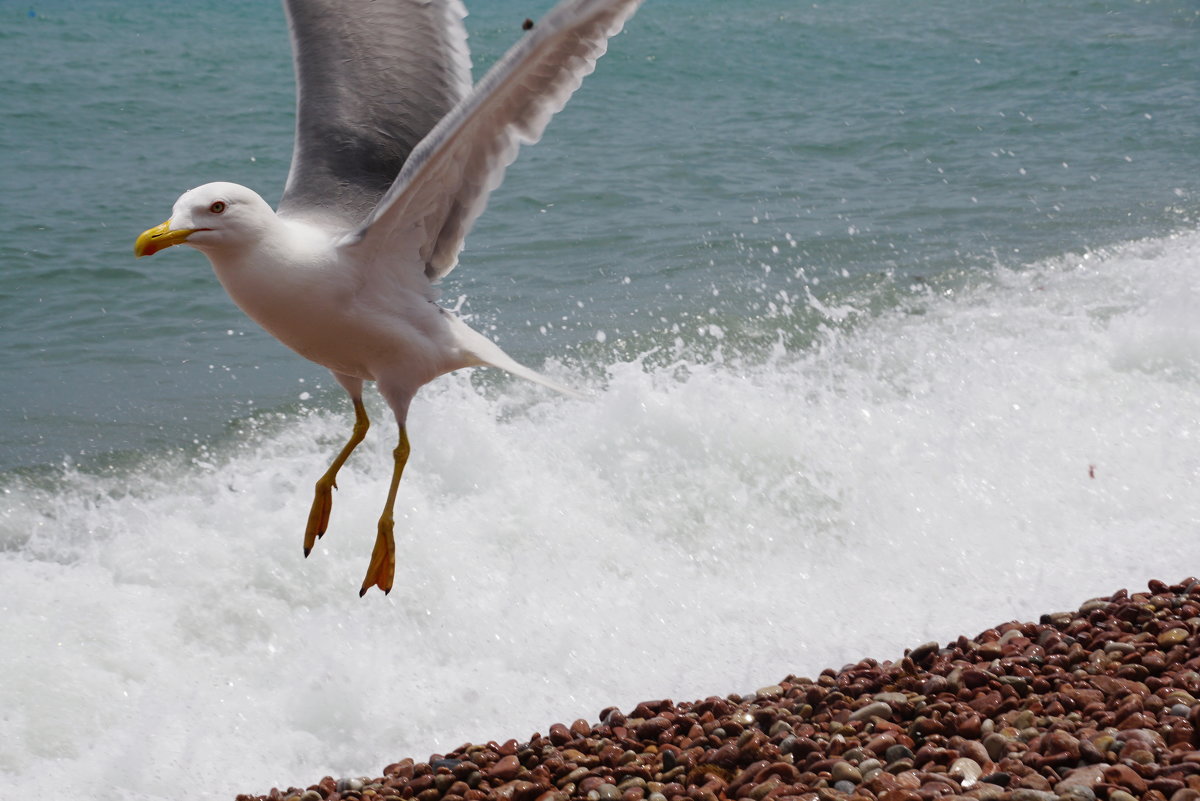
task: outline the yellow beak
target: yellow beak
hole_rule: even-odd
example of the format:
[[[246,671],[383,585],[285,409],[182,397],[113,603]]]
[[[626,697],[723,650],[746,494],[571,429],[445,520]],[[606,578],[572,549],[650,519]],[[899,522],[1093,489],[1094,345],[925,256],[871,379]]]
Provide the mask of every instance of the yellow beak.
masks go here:
[[[157,226],[147,230],[137,237],[134,248],[135,257],[151,255],[168,247],[185,242],[195,229],[179,229],[171,230],[169,220]]]

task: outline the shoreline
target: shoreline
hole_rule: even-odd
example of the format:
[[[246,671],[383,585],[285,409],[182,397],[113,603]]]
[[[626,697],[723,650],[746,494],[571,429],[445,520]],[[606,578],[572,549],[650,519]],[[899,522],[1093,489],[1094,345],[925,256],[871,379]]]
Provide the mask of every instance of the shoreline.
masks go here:
[[[644,701],[627,714],[614,707],[602,710],[596,722],[559,723],[522,741],[466,745],[420,762],[408,757],[385,767],[380,778],[324,778],[308,787],[238,795],[235,801],[323,801],[409,799],[420,801],[765,801],[921,801],[958,797],[989,801],[1200,801],[1200,580],[1189,578],[1174,584],[1150,580],[1147,590],[1087,600],[1076,611],[1042,615],[1038,623],[1005,622],[969,638],[915,646],[894,662],[867,659],[811,678],[790,676],[755,693],[676,703],[670,700]]]

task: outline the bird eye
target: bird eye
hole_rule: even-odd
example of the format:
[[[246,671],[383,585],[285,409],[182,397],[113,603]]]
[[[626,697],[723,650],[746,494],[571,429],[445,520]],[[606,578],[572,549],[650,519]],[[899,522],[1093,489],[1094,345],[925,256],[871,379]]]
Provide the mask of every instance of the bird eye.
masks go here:
[[[213,214],[220,214],[224,212],[226,208],[226,203],[222,201],[216,201],[209,206],[209,212]]]

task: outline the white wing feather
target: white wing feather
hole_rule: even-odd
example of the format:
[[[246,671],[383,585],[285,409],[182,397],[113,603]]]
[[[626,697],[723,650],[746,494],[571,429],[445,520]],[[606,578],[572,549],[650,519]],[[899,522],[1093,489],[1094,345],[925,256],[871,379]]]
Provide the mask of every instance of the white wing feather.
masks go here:
[[[359,226],[386,193],[414,148],[452,108],[467,96],[471,88],[470,61],[463,22],[466,11],[460,0],[285,0],[292,43],[297,86],[296,136],[292,164],[279,209],[281,215],[353,229]]]
[[[413,236],[419,237],[419,261],[428,280],[437,280],[453,270],[469,229],[484,207],[490,192],[501,183],[506,167],[515,159],[520,145],[537,142],[552,116],[560,110],[606,50],[608,39],[618,33],[642,0],[568,0],[553,9],[491,69],[464,100],[445,116],[411,153],[399,176],[361,227],[344,241],[345,246],[365,249],[366,254],[395,252],[406,239],[409,253]],[[393,260],[366,258],[369,264]]]

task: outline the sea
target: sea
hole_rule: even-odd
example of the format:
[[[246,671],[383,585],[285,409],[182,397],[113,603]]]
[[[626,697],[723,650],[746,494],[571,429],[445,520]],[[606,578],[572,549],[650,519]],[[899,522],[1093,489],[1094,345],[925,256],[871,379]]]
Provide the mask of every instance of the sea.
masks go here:
[[[538,144],[522,149],[441,289],[443,302],[521,361],[582,392],[569,398],[484,368],[446,376],[421,390],[408,418],[413,451],[397,499],[397,587],[358,598],[388,482],[397,427],[373,389],[366,402],[376,425],[340,474],[329,532],[307,560],[301,543],[314,483],[350,433],[351,405],[330,376],[263,333],[226,298],[203,255],[184,246],[135,261],[134,237],[166,218],[179,193],[209,180],[237,180],[276,202],[291,159],[294,95],[285,17],[274,0],[2,0],[0,13],[0,559],[0,797],[222,799],[335,777],[373,776],[401,757],[427,758],[469,742],[518,740],[613,706],[741,693],[863,659],[898,660],[906,648],[1075,607],[1088,598],[1200,573],[1200,6],[1193,0],[804,0],[647,0]],[[470,0],[467,22],[477,78],[552,4],[548,0]]]

